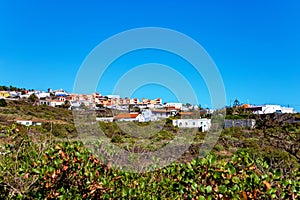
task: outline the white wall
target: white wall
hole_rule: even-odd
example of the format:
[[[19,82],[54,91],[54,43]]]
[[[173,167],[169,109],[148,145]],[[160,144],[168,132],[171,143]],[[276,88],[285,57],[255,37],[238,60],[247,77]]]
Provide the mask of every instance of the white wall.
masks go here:
[[[15,122],[26,126],[41,126],[42,124],[42,122],[33,122],[30,120],[18,120]]]
[[[16,122],[23,125],[28,126],[32,126],[32,121],[21,120],[17,120]]]
[[[123,118],[116,120],[121,122],[123,121],[126,122],[131,122],[138,121],[138,117],[136,118]]]
[[[97,116],[96,121],[99,121],[106,122],[104,121],[113,122],[113,117],[98,117]]]
[[[151,121],[152,114],[151,110],[147,109],[143,109],[145,110],[142,110],[141,115],[143,116],[144,120],[143,122],[147,122]]]
[[[171,116],[171,113],[169,112],[160,112],[152,111],[152,117],[150,118],[155,119],[153,118],[158,119],[163,119],[167,118]]]
[[[166,105],[164,106],[169,107],[173,107],[174,105],[175,109],[179,109],[182,110],[182,103],[166,103]]]
[[[181,119],[173,120],[173,126],[178,126],[180,128],[202,128],[202,132],[208,131],[210,129],[211,125],[211,119],[208,119],[204,118],[202,119]]]
[[[292,108],[282,107],[279,105],[265,105],[261,106],[262,110],[260,111],[256,111],[253,113],[258,114],[270,114],[278,112],[281,113],[295,113],[294,109]]]
[[[50,97],[50,93],[42,92],[41,93],[37,93],[35,94],[39,99],[42,98]]]
[[[64,102],[61,102],[51,101],[49,105],[53,107],[59,106],[64,104]]]
[[[292,108],[286,107],[282,107],[282,113],[296,113],[296,111]]]

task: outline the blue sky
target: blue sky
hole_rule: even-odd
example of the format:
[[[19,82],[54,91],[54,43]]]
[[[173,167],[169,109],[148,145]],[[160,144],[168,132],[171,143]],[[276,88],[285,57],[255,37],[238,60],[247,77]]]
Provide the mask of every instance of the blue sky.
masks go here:
[[[171,29],[184,33],[195,40],[204,47],[216,64],[222,77],[226,91],[227,105],[236,98],[245,103],[249,102],[254,104],[273,103],[293,106],[300,112],[300,58],[300,2],[296,0],[285,1],[271,0],[260,1],[256,0],[202,1],[162,1],[158,0],[148,1],[144,0],[134,1],[43,1],[16,1],[12,0],[0,2],[0,64],[1,74],[0,85],[10,85],[35,89],[62,88],[72,91],[77,72],[86,57],[99,43],[116,34],[129,29],[144,27],[162,27]],[[145,63],[154,61],[176,65],[175,58],[163,53],[145,51],[116,61],[116,65],[125,66],[127,71],[138,63]],[[147,85],[132,93],[138,97],[148,94],[152,98],[159,96],[163,97],[166,101],[171,101],[175,98],[171,91],[166,88],[155,85]],[[202,80],[196,77],[191,69],[186,78],[200,83],[196,89],[200,105],[210,105],[209,94]],[[106,84],[98,87],[99,92],[105,94],[111,92],[111,86],[121,74],[117,74],[116,68],[106,75]]]

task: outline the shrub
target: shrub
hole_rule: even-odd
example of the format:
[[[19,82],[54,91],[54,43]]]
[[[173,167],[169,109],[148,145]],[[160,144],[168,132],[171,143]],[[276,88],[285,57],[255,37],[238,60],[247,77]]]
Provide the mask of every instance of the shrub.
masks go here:
[[[6,103],[5,99],[0,99],[0,107],[6,107],[7,105],[7,101]]]

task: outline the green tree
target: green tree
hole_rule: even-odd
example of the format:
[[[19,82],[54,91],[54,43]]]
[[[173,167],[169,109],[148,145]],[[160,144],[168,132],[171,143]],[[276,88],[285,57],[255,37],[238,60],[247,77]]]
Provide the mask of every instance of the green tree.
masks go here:
[[[70,101],[66,100],[62,106],[61,104],[61,108],[69,108],[71,105]]]
[[[233,102],[233,107],[237,107],[240,106],[240,103],[238,99],[234,99],[236,100]]]
[[[7,101],[6,103],[5,99],[0,99],[0,107],[6,107],[7,105]]]
[[[35,94],[31,94],[28,99],[29,101],[33,103],[37,101],[38,99],[36,95]]]
[[[0,86],[0,91],[8,91],[9,88],[6,86]]]

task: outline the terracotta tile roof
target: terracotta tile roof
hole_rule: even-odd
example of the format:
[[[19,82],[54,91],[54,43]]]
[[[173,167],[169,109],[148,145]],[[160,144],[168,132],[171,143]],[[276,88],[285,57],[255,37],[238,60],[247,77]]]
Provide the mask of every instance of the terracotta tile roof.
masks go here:
[[[166,109],[169,110],[180,110],[180,108],[176,108],[175,106],[167,106]]]
[[[117,119],[130,118],[135,118],[140,114],[138,113],[121,113],[119,114],[113,118]]]
[[[185,115],[185,116],[194,114],[191,112],[180,112],[177,114],[181,115]]]

